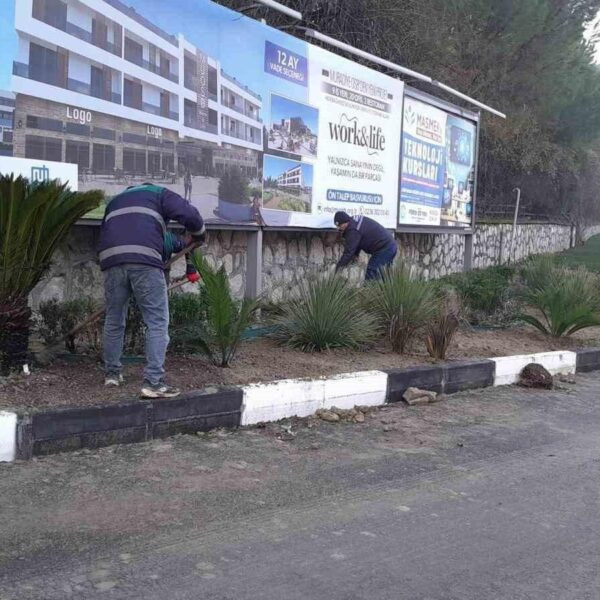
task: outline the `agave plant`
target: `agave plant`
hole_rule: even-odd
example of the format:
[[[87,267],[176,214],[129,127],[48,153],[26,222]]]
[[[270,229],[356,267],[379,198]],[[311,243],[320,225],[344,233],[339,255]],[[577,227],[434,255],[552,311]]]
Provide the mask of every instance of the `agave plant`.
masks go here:
[[[309,279],[301,284],[298,297],[284,305],[278,315],[273,319],[276,330],[274,336],[283,343],[306,352],[321,351],[337,347],[358,348],[375,341],[380,332],[376,318],[362,307],[361,292],[355,288],[344,278],[338,275],[330,275],[325,277]]]
[[[600,325],[600,300],[599,281],[597,276],[583,268],[572,270],[554,265],[547,259],[536,259],[528,262],[522,270],[523,286],[523,298],[526,305],[539,315],[523,314],[519,317],[543,333],[555,337],[568,336],[582,329]]]
[[[399,261],[394,266],[383,271],[381,278],[370,283],[367,287],[367,296],[368,302],[385,328],[393,350],[400,353],[405,351],[408,341],[433,318],[439,305],[439,299],[435,286],[411,274],[409,267]]]
[[[205,323],[195,323],[191,325],[197,333],[196,344],[215,365],[223,367],[229,366],[235,355],[245,331],[259,307],[259,302],[251,299],[246,299],[239,301],[234,298],[231,292],[227,275],[223,266],[217,270],[213,269],[202,255],[194,254],[193,259],[197,270],[202,280],[199,285],[204,296],[206,319]]]
[[[104,194],[98,190],[80,193],[70,191],[67,187],[56,182],[30,183],[24,177],[0,176],[0,369],[5,371],[23,361],[27,352],[31,313],[28,303],[29,294],[49,267],[53,253],[77,219],[100,204]]]

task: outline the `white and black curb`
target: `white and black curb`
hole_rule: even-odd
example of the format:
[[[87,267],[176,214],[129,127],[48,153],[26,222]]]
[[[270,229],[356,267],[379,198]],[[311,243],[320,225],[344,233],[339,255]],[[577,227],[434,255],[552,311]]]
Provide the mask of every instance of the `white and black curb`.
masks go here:
[[[523,367],[529,363],[541,363],[552,375],[600,370],[600,348],[575,351],[547,352],[382,371],[377,370],[351,373],[311,380],[293,379],[244,386],[212,387],[190,392],[172,400],[135,401],[109,406],[53,409],[30,414],[0,411],[0,463],[63,451],[142,441],[183,432],[207,431],[219,427],[234,427],[314,414],[318,409],[336,407],[346,410],[358,405],[374,406],[399,401],[409,386],[449,394],[465,390],[516,383]]]
[[[14,460],[16,456],[16,434],[18,415],[12,412],[0,411],[0,462],[10,462]]]
[[[372,406],[385,404],[387,395],[387,374],[381,371],[364,371],[313,380],[285,380],[262,384],[243,386],[243,400],[241,425],[249,425],[261,422],[273,421],[292,416],[304,417],[313,414],[319,409],[335,407],[349,409],[357,405],[368,405]]]

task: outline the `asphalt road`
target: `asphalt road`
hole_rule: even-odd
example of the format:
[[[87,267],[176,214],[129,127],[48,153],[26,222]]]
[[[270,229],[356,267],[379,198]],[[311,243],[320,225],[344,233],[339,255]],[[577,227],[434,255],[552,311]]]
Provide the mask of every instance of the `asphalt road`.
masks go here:
[[[580,600],[600,598],[600,375],[581,375],[576,385],[552,392],[499,388],[456,395],[438,404],[422,407],[389,406],[368,416],[364,424],[302,421],[229,433],[223,432],[44,458],[31,462],[0,466],[0,599],[129,599],[394,600]]]

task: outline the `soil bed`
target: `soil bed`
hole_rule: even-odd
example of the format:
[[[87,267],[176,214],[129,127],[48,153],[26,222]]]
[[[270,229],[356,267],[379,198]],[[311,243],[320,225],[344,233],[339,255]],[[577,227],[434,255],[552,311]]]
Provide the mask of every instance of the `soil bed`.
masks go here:
[[[399,356],[383,345],[362,353],[340,350],[309,354],[281,347],[268,339],[243,342],[233,368],[223,369],[213,366],[200,356],[170,356],[167,361],[167,375],[169,382],[185,391],[213,385],[231,385],[270,381],[294,377],[313,378],[347,372],[376,369],[399,368],[432,363],[432,359],[422,350],[423,343],[415,344],[415,352]],[[126,364],[124,372],[126,383],[119,388],[104,388],[101,363],[90,357],[79,362],[59,361],[45,368],[33,368],[31,375],[19,374],[0,380],[0,408],[14,408],[32,410],[61,406],[73,406],[100,405],[135,400],[138,396],[142,378],[143,364]],[[528,327],[488,331],[464,329],[458,332],[447,359],[458,360],[469,358],[483,358],[564,349],[573,349],[584,346],[600,346],[600,328],[591,328],[565,340],[551,340]]]

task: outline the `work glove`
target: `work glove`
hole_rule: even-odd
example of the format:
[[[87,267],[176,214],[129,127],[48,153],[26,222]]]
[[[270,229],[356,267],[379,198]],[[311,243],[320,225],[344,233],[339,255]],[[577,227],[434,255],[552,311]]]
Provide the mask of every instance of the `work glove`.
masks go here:
[[[186,276],[187,280],[191,283],[195,283],[199,281],[200,277],[195,267],[190,261],[185,261],[187,262],[186,267]]]

